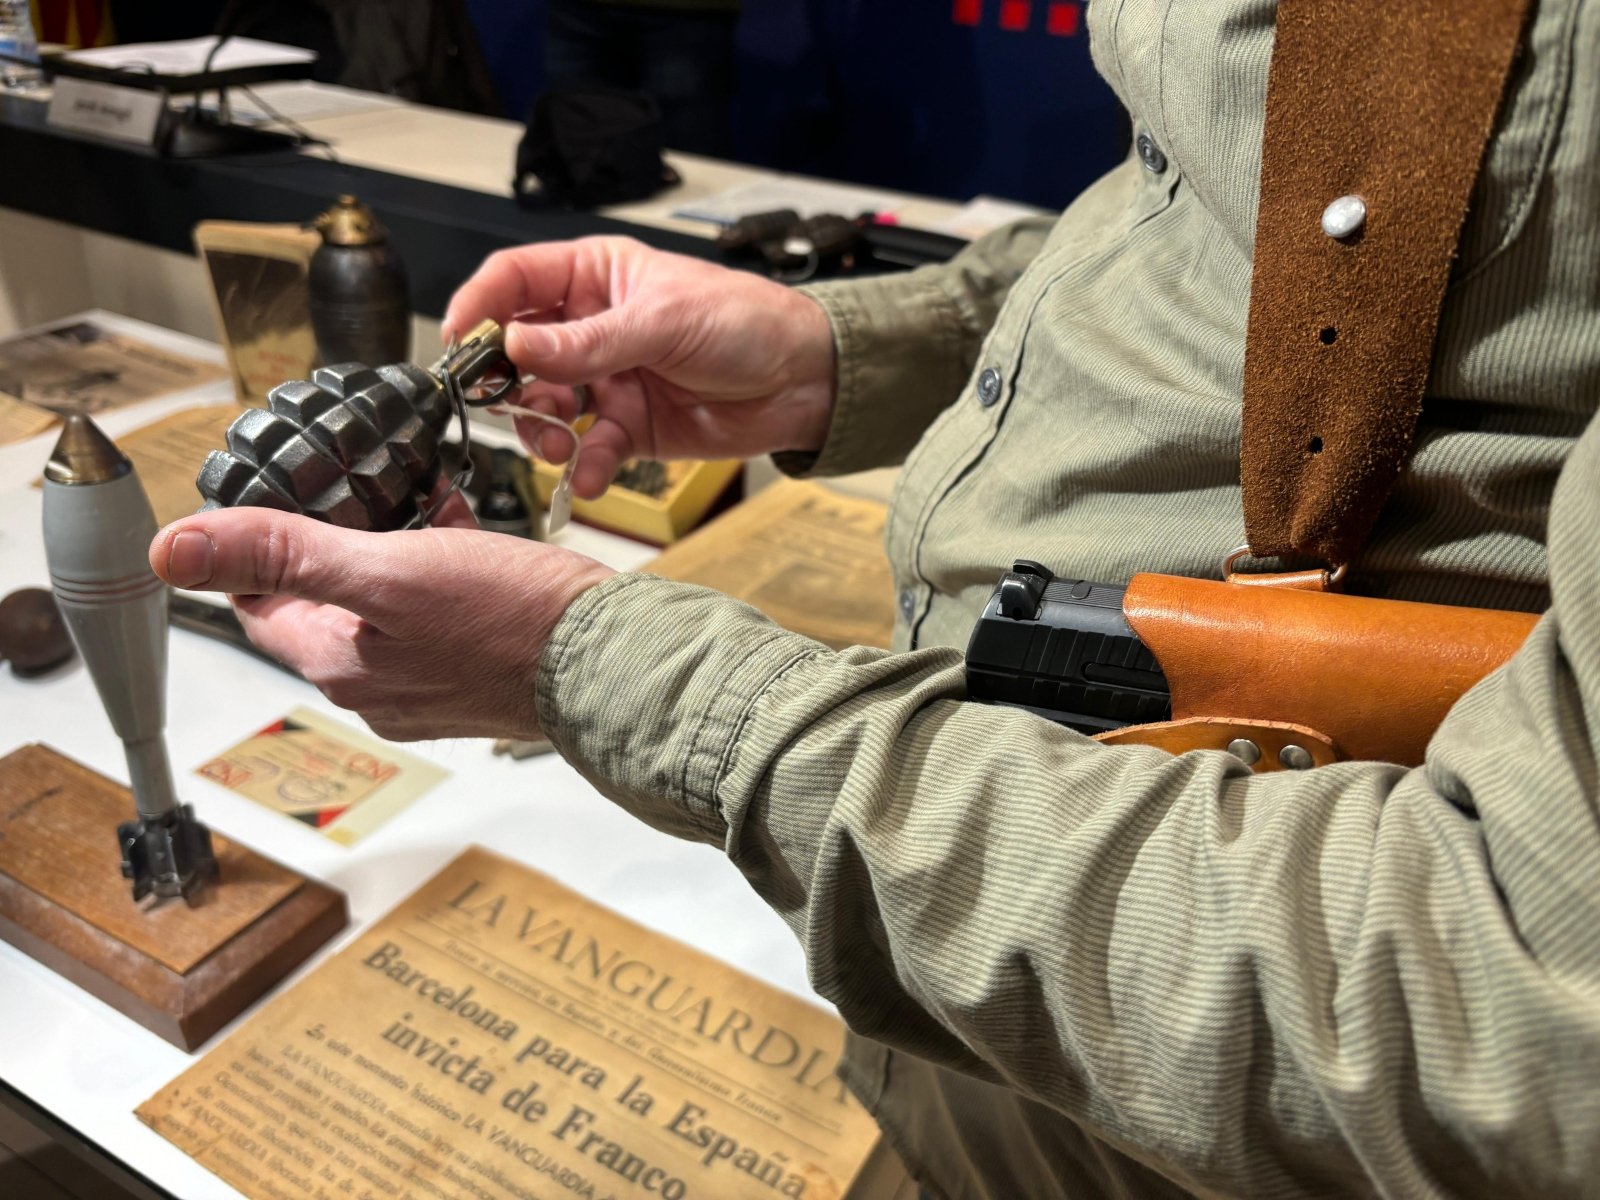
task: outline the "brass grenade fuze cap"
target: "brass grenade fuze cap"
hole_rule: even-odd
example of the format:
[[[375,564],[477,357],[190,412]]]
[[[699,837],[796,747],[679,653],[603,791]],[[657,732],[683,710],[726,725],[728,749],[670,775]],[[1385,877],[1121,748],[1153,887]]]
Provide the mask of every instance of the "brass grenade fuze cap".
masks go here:
[[[129,472],[132,464],[90,418],[81,414],[74,414],[66,419],[63,431],[45,467],[45,477],[55,483],[73,485],[107,482]]]
[[[325,243],[333,245],[369,245],[387,241],[387,231],[377,220],[370,208],[352,194],[342,194],[334,204],[311,222],[322,236]]]

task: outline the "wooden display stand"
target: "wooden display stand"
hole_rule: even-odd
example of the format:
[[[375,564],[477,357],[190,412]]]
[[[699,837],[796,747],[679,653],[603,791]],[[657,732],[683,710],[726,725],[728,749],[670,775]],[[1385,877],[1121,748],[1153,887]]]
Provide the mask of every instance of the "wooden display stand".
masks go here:
[[[344,895],[213,833],[221,882],[208,888],[195,908],[178,901],[137,905],[121,875],[115,826],[135,813],[130,791],[49,748],[35,743],[0,758],[0,937],[185,1051],[196,1048],[345,926],[348,918]]]

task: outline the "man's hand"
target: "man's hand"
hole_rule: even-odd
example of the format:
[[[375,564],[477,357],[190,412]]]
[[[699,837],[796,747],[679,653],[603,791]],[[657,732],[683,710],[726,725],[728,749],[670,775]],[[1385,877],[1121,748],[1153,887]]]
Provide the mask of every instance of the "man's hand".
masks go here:
[[[602,493],[627,457],[745,457],[777,450],[818,450],[826,434],[835,393],[833,340],[827,316],[816,302],[788,287],[755,275],[648,248],[628,238],[598,237],[571,242],[532,245],[493,253],[453,297],[444,321],[445,330],[462,333],[487,316],[506,327],[506,349],[520,370],[540,379],[524,390],[521,403],[571,422],[578,412],[573,385],[587,384],[596,421],[584,436],[573,487],[577,494],[590,499]],[[572,449],[568,434],[543,422],[519,418],[519,429],[527,445],[551,461],[564,461]]]
[[[614,572],[588,558],[550,546],[468,528],[434,528],[410,532],[362,533],[258,507],[205,512],[174,523],[158,534],[149,551],[155,573],[175,586],[229,592],[252,641],[316,685],[334,704],[357,711],[379,735],[395,741],[460,736],[539,737],[534,691],[539,659],[556,622],[580,593]],[[472,518],[458,498],[447,508],[453,525],[470,524]]]

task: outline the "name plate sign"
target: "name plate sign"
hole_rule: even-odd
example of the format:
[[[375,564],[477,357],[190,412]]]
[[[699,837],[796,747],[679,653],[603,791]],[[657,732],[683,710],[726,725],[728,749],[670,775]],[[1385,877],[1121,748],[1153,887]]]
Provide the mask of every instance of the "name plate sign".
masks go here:
[[[362,936],[252,1018],[139,1109],[140,1119],[253,1200],[299,1197],[315,1200],[547,1200],[658,1197],[668,1200],[836,1200],[847,1196],[879,1133],[832,1073],[844,1039],[839,1021],[820,1010],[595,905],[537,873],[475,847],[467,851]]]
[[[167,104],[166,94],[158,90],[130,88],[62,76],[55,79],[46,122],[59,128],[144,145],[153,145]]]

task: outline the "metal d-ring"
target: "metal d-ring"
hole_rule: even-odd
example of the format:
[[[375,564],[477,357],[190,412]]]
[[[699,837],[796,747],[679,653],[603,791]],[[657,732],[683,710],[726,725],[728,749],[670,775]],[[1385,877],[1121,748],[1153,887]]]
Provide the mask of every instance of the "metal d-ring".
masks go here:
[[[1233,572],[1234,566],[1241,558],[1255,558],[1247,542],[1228,552],[1222,560],[1221,571],[1222,578],[1226,580]],[[1348,563],[1339,563],[1324,569],[1324,583],[1326,587],[1334,587],[1343,581],[1347,573]]]
[[[513,370],[492,392],[481,394],[474,394],[467,402],[476,407],[483,407],[500,402],[515,389],[520,388],[520,379]]]

